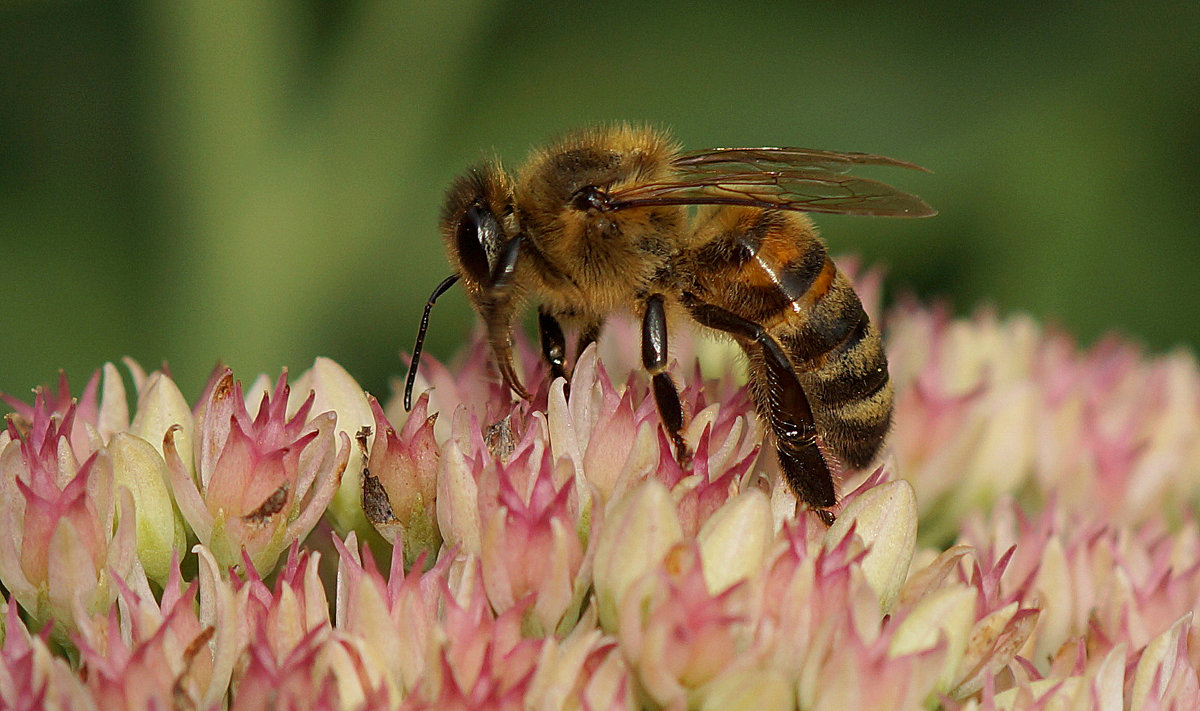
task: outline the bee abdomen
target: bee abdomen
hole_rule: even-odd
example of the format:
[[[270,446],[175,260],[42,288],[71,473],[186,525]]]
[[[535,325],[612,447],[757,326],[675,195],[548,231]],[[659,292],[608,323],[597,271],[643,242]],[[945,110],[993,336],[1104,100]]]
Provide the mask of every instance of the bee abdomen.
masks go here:
[[[829,450],[851,468],[860,468],[869,464],[878,452],[890,426],[892,407],[892,388],[879,332],[870,321],[847,279],[839,271],[827,292],[814,303],[803,323],[780,338],[797,369],[800,381],[809,399],[815,419]]]
[[[695,252],[689,273],[693,274],[701,296],[747,320],[762,325],[779,342],[794,367],[828,451],[850,467],[863,468],[877,455],[891,422],[892,391],[879,333],[872,325],[848,279],[834,265],[807,218],[799,214],[730,207],[714,212],[700,230],[701,247]]]
[[[830,353],[821,368],[800,374],[800,381],[809,397],[819,430],[823,432],[826,444],[834,454],[852,468],[866,467],[876,456],[890,427],[893,393],[879,334],[864,316],[863,335],[847,347]]]

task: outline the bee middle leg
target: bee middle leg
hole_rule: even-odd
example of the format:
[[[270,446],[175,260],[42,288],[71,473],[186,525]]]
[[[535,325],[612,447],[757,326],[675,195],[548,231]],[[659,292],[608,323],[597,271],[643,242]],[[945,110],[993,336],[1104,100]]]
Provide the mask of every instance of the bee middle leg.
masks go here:
[[[646,300],[642,323],[642,337],[641,346],[643,366],[651,376],[656,404],[664,425],[676,448],[676,458],[680,465],[686,467],[690,459],[690,453],[682,436],[683,422],[683,410],[676,386],[666,370],[668,359],[667,325],[662,294],[653,294]]]
[[[542,354],[549,367],[551,380],[561,377],[566,381],[564,395],[569,398],[570,394],[570,373],[567,369],[566,363],[567,359],[566,340],[563,329],[557,316],[549,311],[543,306],[538,307],[538,324]],[[575,356],[577,360],[586,348],[596,341],[601,327],[601,322],[587,321],[581,330],[578,339]]]
[[[549,366],[552,380],[561,377],[566,379],[567,375],[565,370],[566,352],[566,343],[562,327],[556,318],[543,307],[538,308],[538,325],[543,356]]]
[[[695,320],[700,324],[757,344],[759,353],[751,355],[751,368],[759,371],[751,381],[765,382],[765,394],[756,391],[756,399],[765,400],[765,410],[777,443],[777,455],[783,472],[792,490],[829,526],[835,520],[833,512],[826,510],[836,504],[833,479],[826,462],[816,443],[817,430],[811,406],[791,364],[778,342],[762,326],[719,307],[685,295],[683,302]]]

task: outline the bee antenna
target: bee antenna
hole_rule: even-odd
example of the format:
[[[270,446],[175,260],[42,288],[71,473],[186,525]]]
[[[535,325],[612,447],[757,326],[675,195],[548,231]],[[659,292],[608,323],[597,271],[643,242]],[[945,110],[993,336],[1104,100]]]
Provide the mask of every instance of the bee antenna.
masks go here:
[[[404,392],[404,407],[406,412],[411,410],[411,398],[425,337],[429,322],[430,312],[437,299],[458,281],[459,275],[452,275],[445,279],[433,290],[426,303],[413,351]]]

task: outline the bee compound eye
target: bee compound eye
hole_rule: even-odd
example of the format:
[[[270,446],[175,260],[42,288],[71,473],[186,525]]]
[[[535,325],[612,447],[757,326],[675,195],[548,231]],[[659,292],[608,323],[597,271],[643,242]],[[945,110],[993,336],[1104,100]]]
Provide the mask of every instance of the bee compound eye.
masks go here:
[[[572,207],[581,211],[598,210],[604,210],[608,202],[608,197],[606,193],[598,187],[589,185],[577,190],[572,197],[570,203]]]
[[[467,274],[475,281],[486,285],[490,283],[492,270],[500,250],[501,230],[497,219],[488,207],[479,203],[474,203],[467,209],[459,220],[456,232],[456,247],[459,259]]]

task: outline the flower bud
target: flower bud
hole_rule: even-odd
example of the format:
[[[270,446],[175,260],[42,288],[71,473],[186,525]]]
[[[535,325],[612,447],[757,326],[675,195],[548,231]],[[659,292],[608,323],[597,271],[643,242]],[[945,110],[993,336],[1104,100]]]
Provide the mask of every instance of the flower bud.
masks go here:
[[[478,502],[478,485],[469,464],[454,438],[446,441],[442,454],[437,481],[437,520],[438,528],[445,541],[452,545],[459,546],[465,552],[478,554],[481,550],[481,523]]]
[[[314,395],[312,411],[318,413],[333,411],[337,416],[336,436],[345,435],[352,440],[362,428],[374,426],[372,411],[361,385],[339,364],[327,357],[318,357],[311,368],[297,378],[292,389],[298,397],[289,402],[288,413],[293,414],[311,390]],[[366,530],[366,522],[361,505],[361,484],[359,475],[364,465],[362,455],[357,447],[351,447],[345,475],[328,509],[329,515],[336,529],[344,534],[352,528]],[[377,426],[374,435],[379,435]]]
[[[171,567],[172,556],[177,552],[181,553],[185,542],[185,533],[182,521],[175,510],[167,484],[169,473],[164,459],[150,443],[132,434],[120,432],[113,435],[108,444],[108,451],[112,461],[114,487],[125,487],[130,491],[135,505],[137,549],[139,557],[149,579],[164,584]]]
[[[768,549],[773,540],[772,517],[769,501],[763,492],[757,489],[751,489],[724,503],[704,524],[697,535],[699,543],[705,581],[711,593],[716,594],[761,569]]]
[[[861,538],[868,551],[862,563],[862,570],[867,580],[879,597],[881,608],[885,613],[891,609],[906,578],[915,548],[917,521],[916,497],[911,485],[903,480],[896,480],[869,489],[849,503],[827,534],[826,541],[832,545],[843,539],[853,523],[855,533]]]
[[[1184,680],[1182,686],[1196,688],[1195,670],[1188,665],[1188,640],[1193,614],[1190,610],[1182,616],[1164,632],[1153,639],[1144,649],[1138,662],[1131,689],[1131,709],[1138,711],[1142,709],[1171,708],[1168,691],[1173,686],[1174,676]],[[1195,696],[1190,701],[1195,702]]]
[[[176,384],[159,370],[151,374],[139,390],[137,410],[130,427],[130,433],[151,444],[165,460],[163,442],[168,430],[175,425],[180,426],[174,436],[174,444],[189,475],[194,478],[195,474],[194,451],[194,440],[195,420],[191,410]]]
[[[313,398],[311,394],[291,417],[285,416],[289,392],[285,370],[271,396],[264,395],[257,415],[252,419],[244,405],[240,383],[235,383],[229,370],[215,374],[197,422],[200,447],[198,482],[189,476],[173,441],[178,428],[170,429],[164,443],[171,484],[183,518],[223,567],[243,565],[243,549],[256,569],[265,575],[275,563],[280,553],[315,526],[337,489],[346,466],[350,445],[346,434],[335,437],[336,414],[329,411],[309,419]]]
[[[682,530],[671,495],[663,484],[651,478],[627,492],[605,517],[595,545],[594,581],[601,625],[608,630],[615,629],[621,599],[630,586],[645,572],[656,569],[672,546],[682,538]]]

